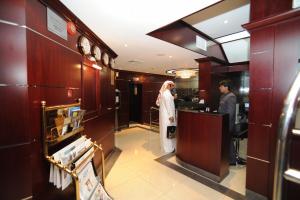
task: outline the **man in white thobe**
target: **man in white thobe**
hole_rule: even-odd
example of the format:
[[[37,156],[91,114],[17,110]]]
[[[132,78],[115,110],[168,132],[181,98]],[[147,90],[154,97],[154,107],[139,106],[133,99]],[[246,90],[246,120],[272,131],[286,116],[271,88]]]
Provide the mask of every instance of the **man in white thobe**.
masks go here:
[[[174,151],[175,150],[176,140],[175,138],[171,139],[167,139],[167,126],[176,126],[176,119],[174,99],[170,91],[175,86],[174,82],[170,81],[165,81],[160,90],[156,103],[159,107],[159,118],[160,136],[161,148],[165,153],[169,153]]]

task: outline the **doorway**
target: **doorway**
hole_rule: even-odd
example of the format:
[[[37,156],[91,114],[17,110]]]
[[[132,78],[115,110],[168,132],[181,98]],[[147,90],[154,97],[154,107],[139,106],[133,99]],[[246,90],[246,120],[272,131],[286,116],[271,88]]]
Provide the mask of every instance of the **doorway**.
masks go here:
[[[142,84],[133,83],[129,83],[129,122],[133,122],[142,123]]]

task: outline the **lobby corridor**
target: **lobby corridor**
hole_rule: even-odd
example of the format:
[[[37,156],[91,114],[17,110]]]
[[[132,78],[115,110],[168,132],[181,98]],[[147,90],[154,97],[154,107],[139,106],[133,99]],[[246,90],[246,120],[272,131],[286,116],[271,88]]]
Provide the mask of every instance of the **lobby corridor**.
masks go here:
[[[122,150],[121,154],[110,171],[106,179],[106,187],[110,195],[116,200],[181,200],[185,199],[192,200],[222,200],[233,199],[227,196],[185,175],[165,165],[159,161],[167,157],[169,157],[164,160],[171,165],[177,165],[176,163],[175,156],[172,154],[162,157],[163,155],[160,150],[159,134],[148,130],[137,127],[124,130],[116,134],[116,147]],[[226,193],[230,193],[230,190],[235,195],[234,199],[243,199],[245,180],[245,168],[236,167],[230,169],[231,173],[221,184],[214,183],[219,188],[223,188]],[[237,181],[235,177],[238,173],[241,180]],[[225,187],[223,185],[225,184],[229,184]],[[234,188],[232,190],[226,187]],[[239,191],[239,193],[234,191]]]

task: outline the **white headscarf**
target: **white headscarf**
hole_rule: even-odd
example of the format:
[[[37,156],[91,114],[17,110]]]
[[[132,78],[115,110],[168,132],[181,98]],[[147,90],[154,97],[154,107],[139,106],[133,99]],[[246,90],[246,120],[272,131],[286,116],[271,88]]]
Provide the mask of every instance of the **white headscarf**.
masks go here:
[[[156,105],[159,106],[160,106],[160,102],[161,96],[163,93],[163,92],[167,90],[167,86],[170,84],[171,84],[175,85],[173,81],[168,80],[164,82],[160,90],[159,89],[159,93],[156,101]]]

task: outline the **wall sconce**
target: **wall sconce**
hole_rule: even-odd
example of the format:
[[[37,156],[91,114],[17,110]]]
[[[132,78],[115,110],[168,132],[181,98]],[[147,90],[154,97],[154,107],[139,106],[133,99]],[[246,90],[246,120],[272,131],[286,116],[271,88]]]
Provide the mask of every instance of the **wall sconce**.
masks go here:
[[[99,70],[102,70],[102,67],[94,63],[93,65],[92,63],[92,67]]]
[[[141,79],[138,77],[133,77],[133,79],[132,77],[133,81],[137,82],[138,81]]]

